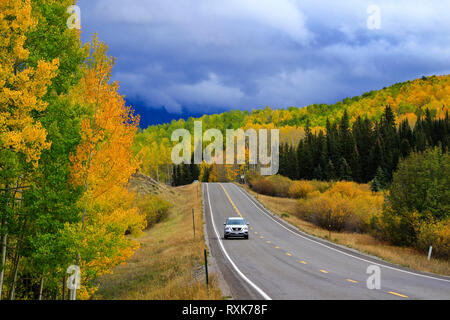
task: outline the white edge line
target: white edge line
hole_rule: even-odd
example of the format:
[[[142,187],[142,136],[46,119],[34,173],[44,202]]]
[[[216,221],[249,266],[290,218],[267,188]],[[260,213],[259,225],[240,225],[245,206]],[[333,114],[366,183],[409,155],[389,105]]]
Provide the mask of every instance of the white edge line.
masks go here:
[[[291,230],[283,225],[277,221],[267,213],[256,205],[254,201],[239,187],[233,184],[242,194],[244,194],[257,209],[262,212],[268,217],[283,228],[297,236],[302,238],[320,245],[329,249],[340,253],[347,256],[369,263],[373,265],[378,265],[378,266],[413,275],[427,278],[446,282],[450,282],[450,280],[438,278],[426,275],[424,275],[404,270],[393,267],[388,266],[364,259],[347,253],[335,248],[333,248],[327,245],[309,238],[301,235]]]
[[[208,198],[208,202],[210,211],[211,221],[218,240],[221,248],[224,254],[238,274],[243,279],[252,287],[266,300],[272,300],[266,293],[250,280],[243,274],[232,260],[225,249],[221,240],[221,238],[216,228],[213,216],[212,205],[211,207],[210,198],[208,184],[206,184],[206,189]]]

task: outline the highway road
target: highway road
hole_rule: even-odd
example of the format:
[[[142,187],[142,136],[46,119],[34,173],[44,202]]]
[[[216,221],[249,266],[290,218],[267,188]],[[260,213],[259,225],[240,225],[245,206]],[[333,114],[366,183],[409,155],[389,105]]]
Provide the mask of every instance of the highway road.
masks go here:
[[[231,291],[233,299],[272,299],[276,300],[293,299],[402,299],[450,299],[450,277],[439,276],[415,271],[394,265],[347,248],[307,235],[269,212],[245,190],[234,184],[228,183],[203,183],[204,210],[207,234],[210,251]],[[239,239],[223,240],[223,224],[229,216],[243,216],[250,225],[250,240]],[[379,267],[381,289],[368,289],[367,280],[371,275],[366,272],[369,266]]]

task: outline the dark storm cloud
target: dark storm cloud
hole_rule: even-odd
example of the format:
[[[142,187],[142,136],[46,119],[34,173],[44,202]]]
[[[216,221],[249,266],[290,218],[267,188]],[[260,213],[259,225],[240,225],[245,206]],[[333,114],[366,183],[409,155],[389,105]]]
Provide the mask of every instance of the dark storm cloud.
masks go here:
[[[171,112],[180,112],[186,108],[193,112],[212,112],[225,109],[249,109],[269,105],[276,107],[301,106],[317,102],[333,103],[340,99],[424,75],[450,73],[450,18],[448,1],[366,1],[222,0],[174,0],[168,1],[114,0],[78,1],[82,11],[83,40],[88,40],[91,34],[97,31],[100,38],[110,46],[111,53],[118,58],[113,78],[120,81],[122,93],[130,99],[140,99],[148,108],[164,107]],[[372,3],[381,9],[381,30],[367,29],[368,8]]]

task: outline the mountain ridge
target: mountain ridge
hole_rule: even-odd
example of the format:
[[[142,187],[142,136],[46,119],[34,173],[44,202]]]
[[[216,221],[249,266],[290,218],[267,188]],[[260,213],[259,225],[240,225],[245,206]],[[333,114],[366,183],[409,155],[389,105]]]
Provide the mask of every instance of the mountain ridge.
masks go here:
[[[162,124],[154,125],[148,127],[166,128],[174,125],[178,126],[184,122],[188,125],[197,119],[206,122],[216,122],[215,118],[222,119],[225,125],[232,117],[234,129],[237,119],[241,128],[243,123],[249,123],[262,125],[273,123],[275,127],[291,126],[298,127],[305,126],[308,118],[312,127],[324,127],[327,119],[332,122],[341,117],[346,109],[352,121],[358,116],[366,116],[370,119],[379,119],[386,105],[390,105],[395,114],[401,119],[408,115],[422,116],[427,108],[435,115],[444,115],[450,103],[450,75],[435,75],[397,83],[379,90],[373,90],[358,96],[344,98],[334,104],[313,104],[302,107],[291,106],[286,108],[274,109],[268,106],[250,111],[235,110],[214,114],[205,115],[201,117],[191,117],[186,120],[181,119]]]

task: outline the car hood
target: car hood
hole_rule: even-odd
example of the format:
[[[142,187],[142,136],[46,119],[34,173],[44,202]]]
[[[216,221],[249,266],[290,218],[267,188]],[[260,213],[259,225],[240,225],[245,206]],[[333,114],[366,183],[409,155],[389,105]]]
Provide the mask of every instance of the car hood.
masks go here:
[[[226,227],[237,228],[243,228],[248,226],[245,225],[226,225]]]

